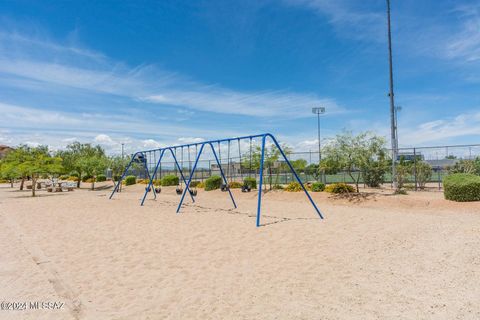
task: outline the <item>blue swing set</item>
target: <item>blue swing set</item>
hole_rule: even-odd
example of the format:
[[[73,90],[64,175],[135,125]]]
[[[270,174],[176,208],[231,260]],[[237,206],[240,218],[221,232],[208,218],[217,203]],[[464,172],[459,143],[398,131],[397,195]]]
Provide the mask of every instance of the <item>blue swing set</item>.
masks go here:
[[[241,140],[261,139],[261,154],[259,176],[259,181],[256,222],[256,227],[260,226],[262,196],[262,190],[264,174],[264,166],[266,139],[270,138],[279,151],[281,155],[292,172],[295,178],[301,186],[308,199],[311,203],[319,217],[323,220],[323,216],[313,200],[276,139],[272,134],[268,133],[216,140],[173,146],[136,152],[132,157],[120,179],[115,186],[109,198],[112,199],[133,163],[141,164],[144,168],[149,182],[140,204],[143,206],[148,193],[151,189],[156,200],[156,191],[152,186],[166,151],[172,155],[175,166],[179,170],[181,180],[185,184],[185,188],[182,193],[176,212],[179,213],[185,197],[188,192],[193,202],[195,202],[194,193],[190,188],[191,183],[201,156],[204,151],[205,147],[210,147],[218,167],[225,186],[228,186],[228,182],[218,156],[213,145],[227,142],[238,141],[239,145]],[[183,173],[183,148],[189,148],[192,147],[200,147],[193,166],[187,180]],[[159,153],[159,158],[155,163],[154,172],[150,174],[147,161],[147,155]],[[182,149],[182,166],[180,166],[176,156],[176,149]],[[234,208],[238,208],[230,188],[226,187]]]

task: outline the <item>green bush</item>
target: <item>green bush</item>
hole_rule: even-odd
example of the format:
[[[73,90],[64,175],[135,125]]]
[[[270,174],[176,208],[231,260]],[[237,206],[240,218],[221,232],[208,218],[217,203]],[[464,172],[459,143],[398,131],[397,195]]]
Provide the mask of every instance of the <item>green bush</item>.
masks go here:
[[[163,187],[164,186],[177,186],[179,183],[179,177],[175,175],[167,175],[163,177],[161,181]]]
[[[121,177],[121,175],[114,175],[113,178],[114,181],[119,181]]]
[[[191,181],[190,183],[190,187],[194,188],[198,187],[198,186],[200,183],[200,181]]]
[[[82,182],[87,182],[87,180],[89,180],[93,178],[91,175],[86,175],[82,177]]]
[[[384,161],[373,161],[368,163],[370,164],[363,170],[362,175],[365,183],[368,187],[377,188],[384,182],[384,176],[386,172],[386,166]]]
[[[58,178],[61,180],[66,180],[70,177],[67,175],[62,175]]]
[[[244,178],[244,185],[246,185],[250,187],[252,189],[256,189],[257,187],[257,183],[255,178],[251,177],[246,177],[248,178]]]
[[[131,175],[125,178],[125,185],[127,186],[136,184],[136,177]]]
[[[219,176],[214,175],[209,178],[205,180],[205,191],[209,191],[213,190],[218,189],[221,187],[222,182],[222,178]]]
[[[325,184],[321,182],[315,182],[312,184],[311,191],[314,192],[321,192],[325,190]]]
[[[278,184],[274,184],[272,188],[274,190],[284,190],[284,187],[282,185]]]
[[[444,193],[445,199],[455,201],[461,202],[472,201],[480,201],[480,177],[472,174],[462,173],[457,173],[446,176],[443,181],[444,187]]]
[[[106,176],[102,174],[96,176],[96,181],[99,182],[103,182],[107,180]]]
[[[199,188],[205,188],[205,183],[203,182],[199,182],[201,183],[198,183],[196,187]]]
[[[427,163],[423,161],[421,161],[416,163],[416,169],[417,181],[419,185],[420,189],[424,189],[426,185],[427,182],[431,179],[433,172],[432,167]]]
[[[229,183],[229,188],[233,189],[240,188],[243,186],[242,183],[238,182],[239,181],[234,181]]]
[[[325,187],[325,191],[331,193],[339,194],[340,193],[351,193],[355,192],[355,188],[353,186],[343,183],[335,183]]]
[[[300,183],[296,182],[290,182],[285,189],[285,191],[292,192],[298,192],[302,190]]]

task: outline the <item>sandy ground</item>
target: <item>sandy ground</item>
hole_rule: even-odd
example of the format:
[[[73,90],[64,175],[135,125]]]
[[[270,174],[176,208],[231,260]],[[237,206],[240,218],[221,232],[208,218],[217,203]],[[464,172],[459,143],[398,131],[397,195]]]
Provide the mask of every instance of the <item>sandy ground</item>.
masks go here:
[[[325,216],[325,220],[319,220],[303,193],[270,192],[264,196],[263,227],[255,228],[256,193],[233,192],[240,208],[232,210],[228,195],[219,191],[207,192],[200,191],[195,206],[188,200],[180,215],[174,213],[179,199],[172,188],[164,188],[156,201],[148,199],[144,207],[138,206],[143,186],[129,186],[112,200],[108,200],[108,190],[98,191],[77,190],[69,193],[48,194],[42,191],[33,199],[28,191],[20,192],[0,184],[0,302],[60,302],[66,304],[59,310],[45,310],[0,310],[0,319],[480,319],[480,203],[455,203],[444,200],[441,192],[411,192],[406,196],[395,196],[376,191],[354,199],[337,198],[323,192],[312,195]]]

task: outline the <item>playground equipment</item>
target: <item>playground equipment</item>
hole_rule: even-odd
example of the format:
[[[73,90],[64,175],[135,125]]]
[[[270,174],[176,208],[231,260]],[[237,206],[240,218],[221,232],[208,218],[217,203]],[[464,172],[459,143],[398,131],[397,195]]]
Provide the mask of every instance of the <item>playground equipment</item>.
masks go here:
[[[179,213],[187,193],[189,194],[193,202],[195,202],[194,196],[197,194],[196,189],[191,190],[190,185],[194,177],[201,156],[204,152],[206,146],[210,148],[222,178],[222,191],[228,192],[234,208],[238,208],[230,189],[228,181],[221,164],[221,143],[228,143],[228,149],[227,176],[232,177],[230,173],[230,147],[232,141],[238,141],[239,155],[239,160],[242,164],[241,145],[241,140],[249,140],[249,162],[250,166],[248,176],[251,177],[252,159],[252,145],[253,139],[261,139],[261,154],[260,163],[256,223],[256,227],[260,226],[263,181],[264,177],[264,165],[266,141],[268,137],[278,149],[286,164],[287,164],[320,218],[323,219],[322,215],[299,177],[275,137],[269,133],[207,141],[136,152],[132,157],[124,172],[115,187],[110,196],[110,200],[118,190],[119,186],[133,163],[139,163],[143,165],[146,172],[149,182],[144,195],[141,201],[142,206],[156,176],[159,168],[166,152],[169,152],[173,158],[175,165],[175,170],[179,170],[181,184],[185,184],[185,188],[181,185],[176,190],[181,189],[181,197],[176,211]],[[188,151],[189,169],[188,181],[183,174],[183,151],[186,147]],[[195,160],[192,168],[190,158],[190,147],[195,147]],[[177,160],[177,149],[181,149],[181,167]],[[244,184],[242,187],[242,192],[252,191],[250,187]],[[240,177],[243,178],[242,171],[242,166],[240,165]],[[218,145],[218,155],[215,149],[214,144]],[[156,198],[156,193],[154,188],[153,190],[154,198]],[[154,169],[151,175],[149,169]],[[158,162],[156,157],[157,153],[159,155]],[[148,161],[153,159],[153,163]]]

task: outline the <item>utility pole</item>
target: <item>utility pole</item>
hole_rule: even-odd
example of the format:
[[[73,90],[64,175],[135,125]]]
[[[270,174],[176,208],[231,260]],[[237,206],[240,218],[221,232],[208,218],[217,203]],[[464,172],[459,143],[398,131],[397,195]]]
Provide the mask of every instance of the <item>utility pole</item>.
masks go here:
[[[317,116],[318,137],[318,143],[319,161],[319,166],[320,168],[321,158],[321,145],[320,126],[320,115],[325,113],[325,107],[316,107],[312,108],[312,113],[316,114]],[[323,176],[322,174],[321,180],[323,181]]]
[[[396,112],[395,107],[394,96],[393,73],[392,49],[391,32],[391,27],[390,4],[390,0],[386,0],[387,2],[387,11],[388,33],[388,38],[389,60],[389,71],[390,89],[389,93],[390,103],[391,141],[392,151],[392,176],[393,186],[396,191],[398,188],[396,173],[396,168],[397,152],[398,144],[396,132],[396,125],[395,114]]]

